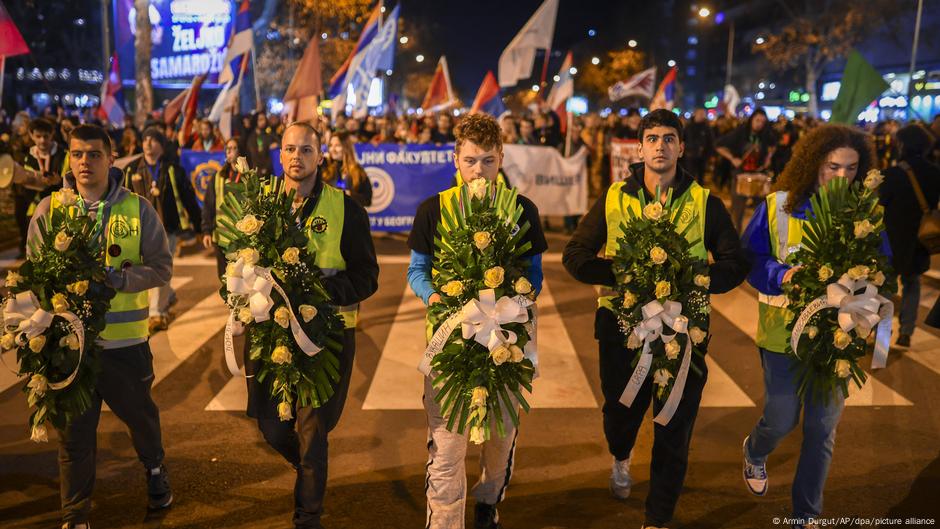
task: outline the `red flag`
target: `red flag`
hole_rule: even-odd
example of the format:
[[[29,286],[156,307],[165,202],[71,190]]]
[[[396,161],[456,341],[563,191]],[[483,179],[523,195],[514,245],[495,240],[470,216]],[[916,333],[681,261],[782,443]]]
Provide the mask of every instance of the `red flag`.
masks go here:
[[[0,2],[0,57],[5,57],[31,53],[23,38],[21,34],[1,1]]]
[[[495,76],[492,71],[488,71],[476,95],[469,113],[487,112],[494,115],[498,115],[505,111],[505,107],[502,104],[500,93],[500,89]],[[503,107],[500,111],[498,107]]]
[[[650,110],[663,109],[672,110],[674,105],[675,93],[675,84],[677,72],[677,67],[673,67],[667,73],[661,82],[650,104]]]
[[[198,99],[201,87],[207,75],[205,73],[194,77],[188,92],[189,92],[183,104],[184,114],[181,129],[184,133],[184,138],[189,138],[192,132],[192,127],[198,108]]]
[[[107,79],[103,84],[100,99],[100,103],[97,114],[100,118],[114,124],[121,124],[124,119],[122,88],[118,58],[116,53],[112,56],[111,63],[111,68]]]
[[[175,122],[181,114],[184,104],[192,88],[188,87],[167,103],[167,104],[163,112],[164,124],[169,125]]]
[[[437,111],[456,103],[456,99],[453,94],[452,86],[450,80],[446,59],[443,55],[439,61],[427,93],[420,107],[426,111]]]
[[[567,112],[566,108],[568,99],[574,95],[574,79],[570,72],[573,62],[573,57],[571,52],[569,51],[559,71],[559,81],[554,84],[549,94],[546,102],[555,112],[558,116],[559,120],[560,132],[565,133],[567,129]]]
[[[284,103],[291,105],[290,114],[294,120],[308,120],[314,118],[316,114],[315,109],[318,97],[322,89],[321,64],[319,52],[319,39],[312,38],[308,45],[283,98]]]

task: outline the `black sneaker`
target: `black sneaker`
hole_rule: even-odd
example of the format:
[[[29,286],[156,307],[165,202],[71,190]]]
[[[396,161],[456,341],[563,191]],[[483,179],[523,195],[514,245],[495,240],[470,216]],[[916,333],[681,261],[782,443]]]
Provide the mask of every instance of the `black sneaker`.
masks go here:
[[[148,506],[149,510],[159,510],[167,508],[172,504],[173,498],[168,479],[168,474],[165,467],[162,464],[160,467],[147,470]]]
[[[502,527],[498,520],[498,513],[495,505],[492,505],[478,502],[475,506],[475,514],[474,529],[501,529]]]
[[[900,334],[897,339],[896,346],[901,347],[910,347],[911,343],[911,336],[906,334]]]

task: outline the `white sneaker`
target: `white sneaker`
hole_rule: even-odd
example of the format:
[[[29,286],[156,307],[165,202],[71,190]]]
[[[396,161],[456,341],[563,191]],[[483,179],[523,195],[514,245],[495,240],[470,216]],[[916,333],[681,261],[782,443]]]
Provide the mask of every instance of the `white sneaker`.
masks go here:
[[[746,437],[743,445],[743,474],[744,480],[750,492],[757,496],[765,496],[768,486],[768,478],[765,464],[756,465],[751,463],[748,459],[747,454],[747,444],[749,437]]]
[[[632,479],[629,473],[631,458],[620,461],[615,458],[613,460],[611,476],[609,483],[610,492],[615,498],[623,500],[629,498],[632,485]]]

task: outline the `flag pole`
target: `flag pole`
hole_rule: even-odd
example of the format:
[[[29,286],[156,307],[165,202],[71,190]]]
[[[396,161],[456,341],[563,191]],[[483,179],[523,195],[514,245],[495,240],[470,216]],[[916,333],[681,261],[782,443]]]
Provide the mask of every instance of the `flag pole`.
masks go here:
[[[0,109],[2,109],[2,100],[4,84],[5,76],[5,62],[6,56],[0,54]]]
[[[919,38],[921,23],[923,3],[923,0],[918,0],[918,5],[913,40],[909,73],[907,96],[907,107],[909,111],[908,119],[910,119],[910,111],[913,110],[910,102],[912,90],[914,83],[913,78],[915,70],[917,50],[919,43]]]
[[[567,119],[566,135],[565,146],[565,158],[570,157],[571,153],[570,152],[572,139],[573,119],[573,114],[570,110],[566,111]],[[567,107],[567,99],[566,98],[566,109]]]
[[[252,47],[250,51],[251,58],[252,62],[253,76],[253,81],[256,103],[256,110],[261,110],[264,108],[261,103],[260,88],[258,81],[258,71],[256,57],[256,49],[254,46],[254,42],[252,42]]]

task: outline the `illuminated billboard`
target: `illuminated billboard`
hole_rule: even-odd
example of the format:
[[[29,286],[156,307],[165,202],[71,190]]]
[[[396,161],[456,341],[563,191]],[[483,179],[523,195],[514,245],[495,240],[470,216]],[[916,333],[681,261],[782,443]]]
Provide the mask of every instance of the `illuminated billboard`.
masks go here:
[[[180,88],[189,84],[194,76],[209,72],[209,78],[204,86],[213,87],[218,74],[223,68],[227,42],[234,22],[235,6],[233,0],[150,0],[149,16],[151,23],[152,53],[150,65],[154,88]],[[114,0],[114,13],[115,43],[124,84],[133,86],[135,77],[135,59],[136,11],[133,0]]]

